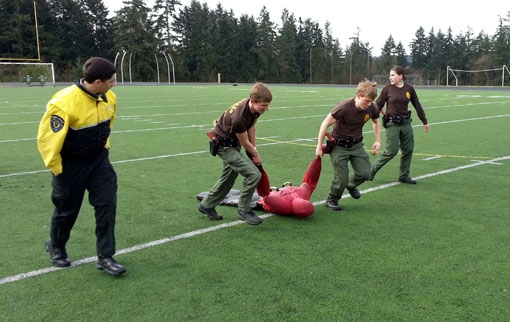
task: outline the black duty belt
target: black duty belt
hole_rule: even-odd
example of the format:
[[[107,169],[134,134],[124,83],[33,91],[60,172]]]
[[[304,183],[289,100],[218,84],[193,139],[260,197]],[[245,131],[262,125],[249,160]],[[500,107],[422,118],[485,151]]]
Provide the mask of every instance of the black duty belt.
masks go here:
[[[239,145],[239,141],[238,140],[234,140],[230,138],[227,138],[219,137],[217,138],[220,146],[223,147],[235,147]]]
[[[408,120],[410,119],[410,115],[395,115],[397,116],[388,115],[388,121],[393,123],[395,124],[399,124],[403,123]]]
[[[363,137],[362,137],[355,139],[348,137],[335,137],[334,139],[336,144],[340,146],[340,147],[349,148],[350,148],[356,144],[360,143],[363,139]]]
[[[208,131],[207,134],[210,139],[209,143],[211,155],[216,156],[220,147],[236,147],[240,144],[238,140],[234,140],[230,138],[216,137],[213,132]]]

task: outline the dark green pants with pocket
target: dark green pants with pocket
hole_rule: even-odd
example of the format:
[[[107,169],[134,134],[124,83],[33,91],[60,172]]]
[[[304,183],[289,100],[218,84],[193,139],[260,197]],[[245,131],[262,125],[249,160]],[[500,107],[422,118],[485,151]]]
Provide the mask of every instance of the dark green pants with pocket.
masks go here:
[[[238,175],[244,176],[242,189],[240,191],[240,197],[238,205],[238,209],[245,212],[251,211],[251,200],[257,185],[261,177],[261,173],[249,158],[240,152],[241,146],[235,147],[220,147],[217,154],[223,161],[223,166],[221,176],[211,189],[205,198],[201,202],[202,206],[209,209],[214,208],[221,202],[232,188]]]
[[[411,119],[410,119],[401,124],[395,124],[391,122],[387,122],[386,133],[386,144],[385,149],[380,156],[374,163],[372,167],[372,171],[377,172],[398,153],[400,148],[402,154],[400,160],[400,170],[398,179],[404,179],[410,177],[410,167],[414,146],[414,135],[411,123]]]
[[[357,186],[369,179],[371,166],[369,157],[364,149],[363,143],[359,143],[354,145],[350,148],[341,147],[337,145],[334,146],[330,154],[331,161],[333,166],[334,174],[333,179],[328,197],[331,200],[339,200],[341,197],[346,187],[352,188]],[[350,160],[354,173],[349,176],[349,172],[348,163]]]

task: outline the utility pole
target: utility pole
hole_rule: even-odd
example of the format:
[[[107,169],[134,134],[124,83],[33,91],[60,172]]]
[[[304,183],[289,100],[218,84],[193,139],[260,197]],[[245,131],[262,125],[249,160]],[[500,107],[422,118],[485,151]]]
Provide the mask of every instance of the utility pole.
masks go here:
[[[310,73],[310,84],[312,84],[312,47],[310,47],[310,60],[309,64],[310,66],[309,65]]]
[[[368,42],[367,45],[367,79],[369,78],[370,70],[370,51],[368,47]]]
[[[334,82],[333,67],[333,63],[334,53],[332,49],[331,51],[331,84],[335,83]]]
[[[350,74],[349,80],[349,84],[352,84],[352,65],[353,47],[351,43],[351,47],[349,51],[349,57],[350,55],[349,62],[349,76]],[[359,52],[359,38],[357,37],[351,37],[348,39],[354,40],[356,43],[358,54]]]
[[[356,44],[358,54],[360,53],[359,36],[359,34],[361,30],[358,25],[355,35],[355,37],[351,37],[348,39],[354,40]],[[350,57],[350,63],[349,67],[350,73],[350,83],[348,84],[352,84],[352,56],[353,52],[352,51],[352,46],[351,44]]]
[[[350,52],[349,70],[349,74],[350,78],[349,77],[350,81],[349,84],[352,84],[352,52]]]

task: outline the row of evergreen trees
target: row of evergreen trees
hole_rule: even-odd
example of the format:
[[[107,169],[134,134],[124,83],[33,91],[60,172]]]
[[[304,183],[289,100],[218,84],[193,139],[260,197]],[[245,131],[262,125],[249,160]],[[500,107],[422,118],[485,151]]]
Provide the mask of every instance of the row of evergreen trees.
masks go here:
[[[55,63],[58,80],[69,80],[79,74],[83,61],[92,56],[101,56],[114,60],[118,53],[127,52],[123,66],[124,79],[128,79],[129,59],[131,63],[131,80],[136,81],[155,81],[158,60],[162,80],[168,79],[165,57],[161,53],[169,53],[174,63],[177,81],[186,82],[191,81],[214,82],[220,72],[223,82],[314,83],[355,83],[365,77],[387,73],[392,66],[397,64],[408,68],[408,74],[416,74],[427,80],[433,80],[438,84],[445,84],[446,66],[462,69],[478,69],[499,68],[510,63],[510,12],[499,20],[499,25],[494,36],[481,32],[476,35],[470,29],[455,36],[450,29],[426,32],[422,27],[418,28],[410,45],[411,52],[407,54],[402,44],[389,35],[379,57],[373,57],[369,42],[364,42],[357,36],[348,44],[342,44],[334,37],[329,22],[322,27],[310,18],[303,19],[284,9],[279,22],[271,21],[267,8],[263,7],[257,16],[243,14],[238,18],[233,11],[227,11],[219,4],[213,9],[195,0],[185,7],[177,0],[156,0],[153,7],[149,9],[144,0],[125,0],[122,8],[111,15],[102,0],[36,0],[42,61]],[[37,58],[33,8],[33,0],[0,0],[0,58]],[[501,84],[501,80],[490,76],[484,85]]]

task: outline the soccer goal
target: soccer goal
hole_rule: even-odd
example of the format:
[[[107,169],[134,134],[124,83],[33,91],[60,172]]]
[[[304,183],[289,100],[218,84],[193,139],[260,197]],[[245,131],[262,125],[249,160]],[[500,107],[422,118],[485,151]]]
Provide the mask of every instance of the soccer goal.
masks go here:
[[[449,86],[451,81],[449,76],[452,75],[455,81],[455,86],[497,86],[501,85],[502,87],[505,86],[505,75],[507,83],[510,83],[510,72],[507,66],[503,65],[501,68],[497,68],[480,70],[466,70],[454,69],[447,65],[446,76],[446,85]]]
[[[25,84],[29,86],[44,86],[48,85],[55,86],[55,76],[53,63],[6,62],[0,62],[0,85],[10,84],[17,85]]]

